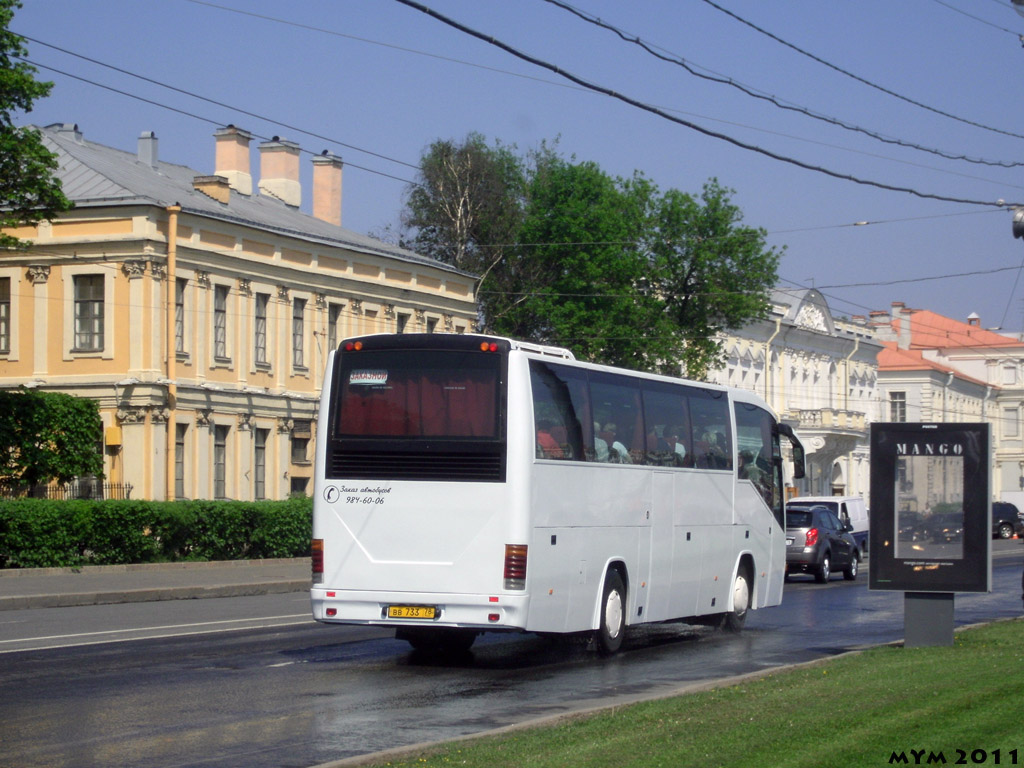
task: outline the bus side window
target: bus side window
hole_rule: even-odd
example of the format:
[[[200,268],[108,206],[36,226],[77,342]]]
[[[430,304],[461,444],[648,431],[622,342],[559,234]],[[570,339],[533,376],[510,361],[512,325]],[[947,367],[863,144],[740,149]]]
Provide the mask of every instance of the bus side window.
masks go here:
[[[679,385],[645,381],[642,385],[645,422],[646,444],[645,463],[649,465],[682,467],[687,465],[687,456],[692,462],[692,451],[686,444],[689,438],[688,415],[686,396],[686,388]]]
[[[603,448],[607,445],[607,462],[630,464],[644,462],[645,434],[638,382],[627,377],[595,372],[590,378],[590,390],[593,400],[594,418],[598,430],[595,443],[597,455],[604,455]]]
[[[690,408],[693,426],[693,441],[697,468],[716,469],[732,469],[732,447],[730,439],[731,427],[727,402],[724,393],[693,389],[690,398]]]
[[[777,517],[781,516],[781,493],[778,487],[778,478],[773,458],[777,450],[777,437],[773,428],[774,420],[771,414],[759,407],[745,403],[735,403],[736,428],[739,454],[738,479],[751,481],[771,509],[776,512]]]
[[[530,365],[535,427],[536,458],[586,461],[584,449],[584,425],[589,424],[589,416],[586,412],[585,381],[580,371],[539,361],[531,361]],[[581,419],[578,410],[583,410],[585,418]]]

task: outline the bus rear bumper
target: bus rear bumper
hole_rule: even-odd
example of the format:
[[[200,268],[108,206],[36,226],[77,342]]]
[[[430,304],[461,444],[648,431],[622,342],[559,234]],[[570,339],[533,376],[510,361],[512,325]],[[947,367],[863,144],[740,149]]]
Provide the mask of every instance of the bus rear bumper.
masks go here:
[[[525,629],[527,615],[528,599],[525,595],[449,594],[396,592],[391,593],[339,590],[314,586],[311,590],[312,615],[315,620],[326,623],[357,624],[398,627],[409,626],[429,626],[475,628],[482,630]]]

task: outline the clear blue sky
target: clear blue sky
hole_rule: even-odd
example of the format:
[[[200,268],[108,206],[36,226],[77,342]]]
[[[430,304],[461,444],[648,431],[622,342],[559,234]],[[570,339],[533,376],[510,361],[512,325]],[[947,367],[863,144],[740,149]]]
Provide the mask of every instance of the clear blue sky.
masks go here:
[[[1011,238],[1011,213],[993,206],[936,200],[844,180],[765,156],[576,85],[394,0],[306,0],[302,2],[163,0],[26,0],[11,29],[30,38],[29,57],[56,87],[21,123],[77,122],[87,139],[134,152],[140,131],[156,131],[161,159],[213,173],[213,130],[230,122],[264,138],[278,134],[315,153],[327,148],[345,158],[343,225],[366,234],[397,226],[404,193],[423,149],[437,138],[461,139],[471,130],[526,151],[558,137],[562,154],[597,163],[614,176],[641,171],[661,187],[697,193],[711,176],[731,189],[748,225],[765,229],[770,244],[787,248],[780,265],[780,284],[820,288],[837,315],[865,314],[900,301],[962,320],[975,311],[987,328],[1024,329],[1024,241]],[[961,201],[1024,203],[1024,169],[948,159],[934,152],[1003,164],[1024,161],[1024,137],[1024,46],[1024,21],[1006,0],[715,0],[716,4],[785,42],[773,39],[702,0],[575,0],[573,7],[641,40],[665,57],[828,119],[824,122],[701,78],[545,0],[423,0],[432,9],[538,59],[692,124],[835,174]],[[310,168],[307,156],[302,169],[306,201]],[[865,132],[920,148],[881,142]]]

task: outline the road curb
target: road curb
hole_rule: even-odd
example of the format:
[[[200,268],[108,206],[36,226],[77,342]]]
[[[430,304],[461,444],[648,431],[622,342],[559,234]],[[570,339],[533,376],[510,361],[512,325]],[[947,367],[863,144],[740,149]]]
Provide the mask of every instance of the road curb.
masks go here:
[[[110,604],[224,597],[234,597],[309,591],[311,585],[308,579],[255,583],[206,586],[186,586],[53,594],[21,595],[0,598],[0,611],[19,610],[41,608],[73,607]]]

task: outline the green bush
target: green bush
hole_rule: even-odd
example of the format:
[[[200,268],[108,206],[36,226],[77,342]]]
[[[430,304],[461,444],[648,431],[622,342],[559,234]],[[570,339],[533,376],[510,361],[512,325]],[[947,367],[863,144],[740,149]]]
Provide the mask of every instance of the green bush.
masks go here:
[[[17,499],[0,501],[0,568],[63,567],[96,564],[120,564],[194,560],[221,560],[301,557],[309,554],[311,527],[311,498],[297,498],[284,501],[239,502],[198,500],[174,502]]]

